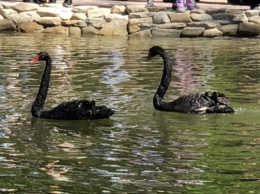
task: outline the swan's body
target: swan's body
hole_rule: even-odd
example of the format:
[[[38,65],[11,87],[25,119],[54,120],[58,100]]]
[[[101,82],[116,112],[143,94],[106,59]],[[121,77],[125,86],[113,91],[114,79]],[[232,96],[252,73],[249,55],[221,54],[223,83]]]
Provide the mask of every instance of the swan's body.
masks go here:
[[[38,61],[45,61],[46,65],[44,71],[38,93],[34,102],[31,109],[31,113],[33,117],[50,119],[69,120],[88,120],[108,118],[110,116],[115,112],[109,108],[105,106],[96,106],[95,101],[81,100],[76,100],[63,103],[48,111],[43,111],[44,102],[47,96],[49,86],[51,71],[51,57],[45,52],[41,52],[32,60],[32,64]]]
[[[232,113],[235,111],[230,107],[228,106],[228,102],[224,94],[217,92],[211,92],[199,93],[188,95],[182,96],[171,102],[166,102],[162,100],[170,84],[171,80],[171,73],[172,69],[170,61],[168,56],[166,52],[162,48],[158,46],[153,46],[155,47],[150,48],[149,53],[147,59],[150,59],[158,54],[163,59],[164,65],[163,73],[160,84],[153,98],[153,102],[154,108],[163,111],[171,111],[187,113],[197,113],[201,114],[210,113]]]

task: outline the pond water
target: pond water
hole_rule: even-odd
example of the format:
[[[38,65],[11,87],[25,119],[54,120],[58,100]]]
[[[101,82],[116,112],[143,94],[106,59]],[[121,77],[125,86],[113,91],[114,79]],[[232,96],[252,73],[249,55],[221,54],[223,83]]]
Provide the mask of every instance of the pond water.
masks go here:
[[[260,189],[260,138],[259,134],[260,124],[260,61],[260,39],[254,39],[139,39],[116,37],[83,37],[79,38],[58,36],[30,35],[6,35],[0,35],[0,78],[0,107],[0,192],[37,193],[181,193],[257,193]],[[145,60],[150,46],[159,45],[167,51],[173,64],[172,82],[164,100],[169,100],[185,94],[210,90],[217,90],[226,94],[236,113],[229,115],[202,115],[161,112],[153,109],[152,98],[161,78],[162,70],[162,60],[158,57],[150,61]],[[46,51],[51,55],[53,63],[50,88],[44,109],[72,99],[94,99],[98,104],[107,105],[117,112],[109,119],[90,121],[61,121],[32,118],[30,111],[31,106],[37,93],[45,63],[30,64],[31,59],[40,51]]]

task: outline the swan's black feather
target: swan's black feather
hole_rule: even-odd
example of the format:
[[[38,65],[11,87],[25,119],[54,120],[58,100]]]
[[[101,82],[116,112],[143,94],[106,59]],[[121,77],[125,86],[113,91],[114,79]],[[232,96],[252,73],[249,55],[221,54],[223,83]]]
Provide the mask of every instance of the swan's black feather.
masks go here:
[[[149,53],[147,58],[150,59],[156,55],[160,55],[163,59],[164,65],[163,73],[160,84],[154,96],[153,101],[154,108],[163,111],[171,111],[187,113],[196,113],[200,114],[211,113],[232,113],[235,111],[230,107],[228,105],[228,101],[223,93],[209,91],[204,93],[198,93],[187,95],[182,96],[171,102],[166,102],[162,100],[168,88],[171,81],[171,74],[172,68],[167,53],[162,48],[158,46],[153,46],[155,47],[150,48]]]
[[[113,110],[104,106],[96,106],[95,101],[81,100],[76,100],[63,103],[48,111],[43,111],[44,102],[47,96],[50,79],[51,69],[51,57],[45,52],[41,52],[31,61],[33,62],[42,61],[46,61],[46,64],[42,78],[38,93],[34,102],[31,109],[31,112],[34,117],[50,119],[69,120],[88,120],[108,118],[115,112]]]

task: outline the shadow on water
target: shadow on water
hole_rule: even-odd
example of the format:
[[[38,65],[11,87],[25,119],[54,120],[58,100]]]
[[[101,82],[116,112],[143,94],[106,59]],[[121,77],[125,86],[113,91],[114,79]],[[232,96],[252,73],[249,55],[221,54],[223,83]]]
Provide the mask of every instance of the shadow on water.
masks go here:
[[[51,132],[60,133],[69,136],[89,136],[94,135],[100,132],[101,131],[107,133],[109,133],[109,131],[114,124],[114,121],[111,119],[105,119],[90,121],[74,120],[76,121],[56,120],[52,120],[36,118],[32,117],[31,122],[31,123],[33,134],[32,138],[37,142],[38,142],[38,147],[44,148],[48,149],[46,148],[49,146],[44,146],[47,142]]]

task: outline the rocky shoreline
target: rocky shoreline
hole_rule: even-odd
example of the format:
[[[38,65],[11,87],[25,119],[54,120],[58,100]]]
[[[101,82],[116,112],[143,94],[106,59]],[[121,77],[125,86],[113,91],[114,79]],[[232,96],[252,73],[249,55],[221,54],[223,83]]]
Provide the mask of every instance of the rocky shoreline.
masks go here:
[[[114,36],[149,37],[171,37],[175,38],[184,37],[215,37],[224,36],[243,37],[260,36],[260,21],[259,10],[252,10],[212,9],[187,11],[184,13],[177,13],[164,7],[151,7],[132,5],[116,5],[111,8],[107,8],[95,6],[75,6],[71,8],[64,8],[61,3],[40,5],[32,3],[10,2],[0,2],[0,33],[10,32],[33,33],[60,34],[65,34],[71,36],[82,36],[95,35]]]

